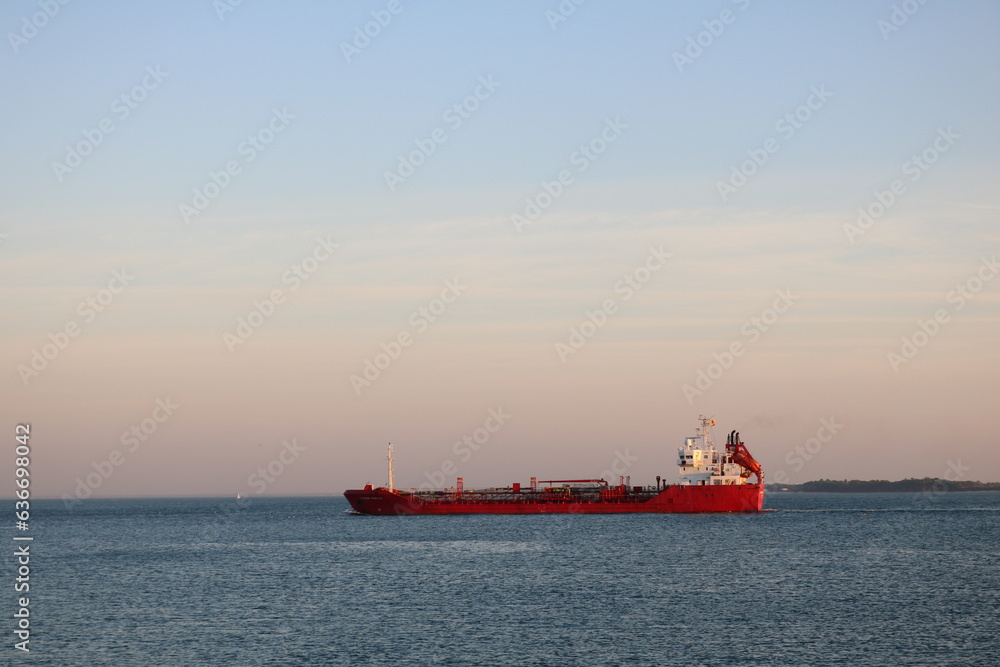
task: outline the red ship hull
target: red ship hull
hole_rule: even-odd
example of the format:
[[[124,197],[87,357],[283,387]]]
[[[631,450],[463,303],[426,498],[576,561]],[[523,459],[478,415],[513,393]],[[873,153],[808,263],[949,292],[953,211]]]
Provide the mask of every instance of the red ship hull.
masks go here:
[[[741,484],[737,485],[671,485],[651,494],[634,494],[624,490],[615,497],[590,500],[582,500],[571,498],[545,498],[543,494],[525,493],[523,498],[513,498],[501,501],[482,500],[455,494],[435,497],[427,494],[415,494],[379,488],[345,491],[345,496],[356,512],[372,515],[442,515],[465,514],[537,514],[576,513],[580,514],[637,513],[758,512],[762,510],[764,493],[763,484]]]

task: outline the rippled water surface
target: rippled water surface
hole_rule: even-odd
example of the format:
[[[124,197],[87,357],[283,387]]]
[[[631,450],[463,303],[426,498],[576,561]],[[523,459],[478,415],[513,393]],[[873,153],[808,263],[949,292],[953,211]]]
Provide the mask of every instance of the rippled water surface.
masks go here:
[[[13,663],[43,665],[751,665],[878,665],[1000,664],[1000,493],[942,494],[770,494],[765,503],[772,511],[755,515],[704,515],[368,517],[349,515],[343,498],[254,499],[241,508],[235,500],[201,499],[86,501],[70,511],[59,501],[42,502],[33,516],[31,655],[4,649]],[[8,609],[14,610],[14,593],[8,588]]]

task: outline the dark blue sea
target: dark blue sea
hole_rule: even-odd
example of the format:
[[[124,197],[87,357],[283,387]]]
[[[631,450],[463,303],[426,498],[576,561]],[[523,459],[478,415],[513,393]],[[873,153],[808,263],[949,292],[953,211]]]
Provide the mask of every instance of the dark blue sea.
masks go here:
[[[753,515],[365,517],[349,515],[343,498],[163,499],[85,501],[70,510],[61,501],[33,502],[30,587],[31,654],[14,650],[15,559],[7,556],[5,664],[84,665],[1000,665],[1000,493],[902,494],[770,494],[766,499],[769,512]]]

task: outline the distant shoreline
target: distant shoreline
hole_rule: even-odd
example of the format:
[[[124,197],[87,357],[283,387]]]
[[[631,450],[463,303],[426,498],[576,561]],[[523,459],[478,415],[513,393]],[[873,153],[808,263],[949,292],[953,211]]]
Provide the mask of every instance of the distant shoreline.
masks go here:
[[[927,478],[917,479],[912,478],[899,481],[875,480],[829,480],[825,479],[797,484],[780,484],[772,483],[766,484],[766,492],[841,492],[864,493],[895,492],[961,492],[984,491],[1000,491],[1000,482],[954,481],[937,478]]]

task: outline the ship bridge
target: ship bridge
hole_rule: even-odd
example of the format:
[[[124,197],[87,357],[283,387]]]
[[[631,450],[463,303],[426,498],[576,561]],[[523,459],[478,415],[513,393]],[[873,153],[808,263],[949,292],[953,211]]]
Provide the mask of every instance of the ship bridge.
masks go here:
[[[716,423],[701,414],[699,418],[701,423],[696,436],[686,437],[684,446],[678,449],[679,476],[681,485],[737,485],[746,483],[743,467],[734,461],[731,455],[726,451],[719,452],[715,447],[710,428]]]

